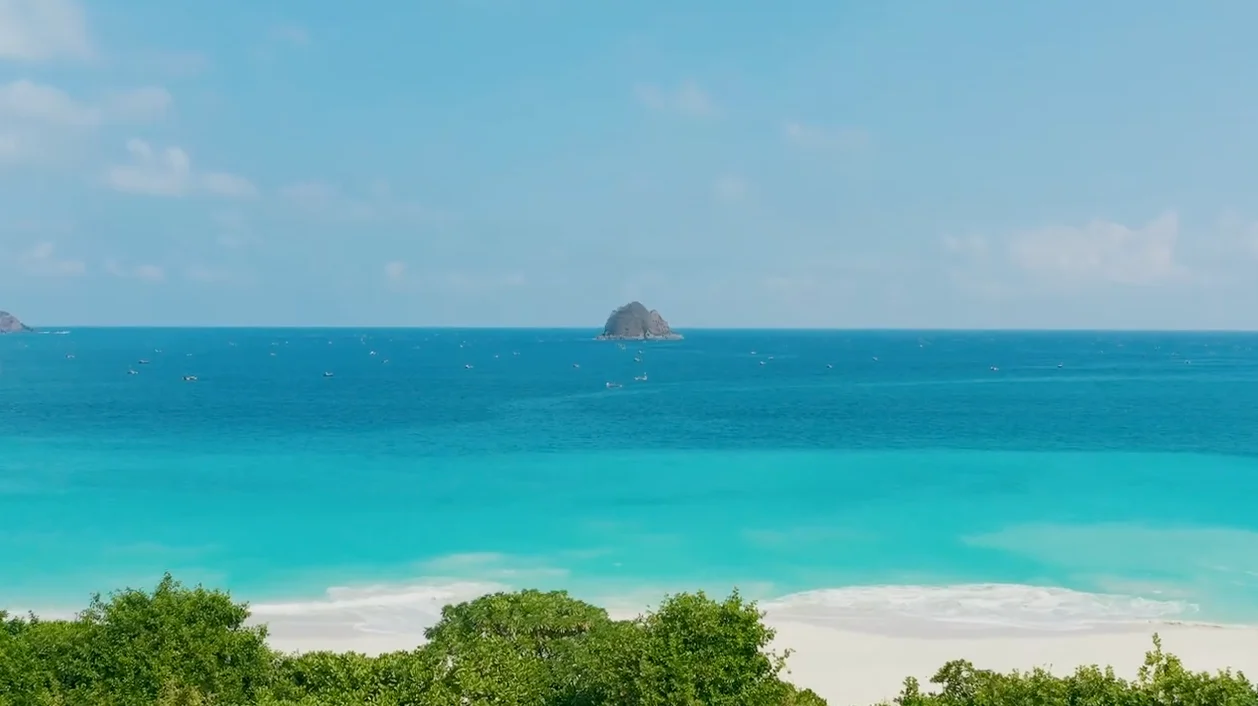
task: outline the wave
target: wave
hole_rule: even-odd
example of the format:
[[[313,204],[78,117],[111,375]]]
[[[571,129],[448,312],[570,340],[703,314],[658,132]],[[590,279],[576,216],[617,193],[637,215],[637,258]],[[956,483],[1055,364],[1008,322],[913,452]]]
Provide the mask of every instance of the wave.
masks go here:
[[[1091,593],[1062,588],[1012,584],[985,583],[944,586],[889,585],[823,589],[793,594],[762,604],[763,608],[772,619],[844,628],[882,628],[897,632],[915,625],[973,629],[996,628],[1038,631],[1072,631],[1140,624],[1190,621],[1200,613],[1200,606],[1186,601],[1153,599],[1121,594]]]
[[[793,623],[880,634],[930,637],[953,632],[1065,632],[1189,622],[1200,611],[1197,605],[1182,601],[1149,599],[1125,595],[1081,592],[1068,589],[1014,584],[967,584],[946,586],[887,585],[832,588],[795,593],[759,603],[769,623]],[[268,623],[273,644],[282,649],[345,649],[348,644],[370,652],[412,648],[423,641],[423,630],[439,621],[443,606],[511,588],[495,582],[454,581],[328,589],[324,598],[290,602],[262,603],[251,606],[255,622]],[[610,608],[614,618],[630,617],[650,607],[640,591],[632,595],[593,597],[574,590],[575,595]]]
[[[249,607],[254,621],[267,624],[272,635],[282,640],[290,635],[322,642],[325,637],[330,641],[326,649],[334,649],[337,638],[356,637],[367,635],[405,637],[399,648],[413,646],[422,636],[424,629],[438,623],[444,606],[471,600],[493,592],[511,590],[508,586],[498,583],[454,580],[415,584],[329,588],[322,599],[254,604]]]

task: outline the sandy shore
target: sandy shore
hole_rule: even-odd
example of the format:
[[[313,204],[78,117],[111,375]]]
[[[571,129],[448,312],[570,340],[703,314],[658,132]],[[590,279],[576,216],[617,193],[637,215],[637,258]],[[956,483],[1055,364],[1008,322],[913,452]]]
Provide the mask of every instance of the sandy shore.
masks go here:
[[[916,676],[925,688],[937,668],[951,659],[967,659],[978,667],[1004,671],[1042,666],[1058,674],[1069,673],[1079,666],[1092,664],[1111,665],[1120,676],[1134,678],[1155,631],[1162,637],[1164,650],[1180,657],[1189,669],[1212,670],[1228,667],[1258,676],[1258,628],[1223,628],[1181,625],[1157,625],[1062,634],[1044,633],[999,634],[964,636],[951,633],[934,637],[889,636],[773,620],[770,615],[768,622],[779,632],[775,647],[794,650],[789,662],[789,682],[812,689],[834,706],[866,706],[894,697],[906,676]]]
[[[1198,671],[1230,667],[1258,676],[1258,629],[1153,623],[1067,632],[1004,629],[969,625],[952,625],[931,621],[841,621],[830,627],[800,622],[795,614],[775,617],[771,610],[765,621],[777,630],[776,649],[791,649],[788,681],[814,690],[834,706],[868,706],[896,696],[905,676],[915,676],[929,689],[929,679],[942,664],[953,659],[968,659],[978,667],[1006,671],[1041,666],[1061,675],[1087,664],[1111,665],[1122,677],[1134,677],[1155,632],[1162,636],[1165,649],[1182,658],[1187,666]],[[386,633],[363,632],[363,623],[340,614],[306,616],[268,615],[272,646],[285,651],[350,650],[372,654],[413,647],[423,641],[420,627]]]

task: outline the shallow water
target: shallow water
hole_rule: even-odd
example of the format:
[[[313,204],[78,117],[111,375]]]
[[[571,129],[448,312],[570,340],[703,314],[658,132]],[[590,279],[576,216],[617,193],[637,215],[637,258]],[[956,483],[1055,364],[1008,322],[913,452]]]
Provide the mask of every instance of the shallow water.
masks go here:
[[[755,598],[777,599],[804,591],[846,589],[791,597],[779,605],[840,616],[929,615],[950,620],[1060,626],[1135,619],[1258,621],[1258,352],[1258,334],[698,331],[681,341],[620,346],[591,340],[585,331],[82,329],[68,334],[0,337],[0,605],[53,609],[81,606],[92,591],[153,583],[162,572],[231,589],[277,615],[325,612],[337,601],[354,606],[365,627],[427,614],[429,603],[490,585],[561,587],[614,604],[653,599],[665,590],[739,587]]]

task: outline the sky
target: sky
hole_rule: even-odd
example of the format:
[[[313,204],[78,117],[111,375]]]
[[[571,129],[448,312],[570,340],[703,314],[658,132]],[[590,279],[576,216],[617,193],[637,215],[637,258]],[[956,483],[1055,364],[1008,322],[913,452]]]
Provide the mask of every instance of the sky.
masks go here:
[[[33,325],[599,326],[612,308],[636,298],[678,327],[1258,329],[1258,41],[1258,4],[1248,0],[1108,0],[907,2],[586,0],[383,0],[358,6],[331,0],[0,0],[0,306]]]

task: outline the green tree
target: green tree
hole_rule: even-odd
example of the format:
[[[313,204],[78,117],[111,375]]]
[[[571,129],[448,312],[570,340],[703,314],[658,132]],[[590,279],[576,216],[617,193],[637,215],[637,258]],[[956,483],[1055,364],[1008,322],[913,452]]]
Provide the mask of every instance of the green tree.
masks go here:
[[[93,692],[119,706],[153,704],[158,697],[178,703],[203,697],[217,703],[246,704],[269,680],[273,671],[274,656],[265,644],[266,628],[245,626],[249,613],[246,605],[233,602],[228,594],[199,587],[188,589],[166,575],[152,593],[131,589],[115,593],[106,600],[96,595],[77,622],[86,646],[85,667],[66,677],[90,679]],[[72,689],[84,688],[84,683],[66,683]]]
[[[717,602],[700,593],[668,596],[657,610],[632,621],[612,621],[602,609],[557,592],[526,591],[496,594],[445,608],[440,622],[426,633],[427,643],[417,649],[371,657],[354,653],[319,652],[279,656],[265,647],[265,629],[245,626],[249,609],[222,592],[185,588],[167,575],[152,592],[128,590],[92,600],[89,609],[73,620],[16,619],[0,611],[0,706],[824,706],[818,694],[794,688],[780,679],[786,657],[769,651],[773,635],[755,606],[735,593]],[[1242,674],[1193,672],[1164,650],[1157,635],[1136,680],[1119,679],[1111,669],[1089,666],[1059,678],[1044,670],[1004,673],[980,669],[963,660],[948,662],[933,676],[931,693],[909,678],[895,702],[901,706],[1258,706],[1258,691]]]
[[[799,695],[779,678],[786,656],[774,654],[767,649],[775,633],[761,622],[762,615],[753,603],[745,602],[736,591],[723,601],[714,601],[702,593],[668,596],[657,610],[624,627],[603,633],[604,645],[591,656],[595,662],[589,671],[598,681],[600,703],[640,706],[764,706],[794,703],[807,704],[816,694]]]
[[[498,593],[444,608],[439,623],[425,632],[428,641],[419,654],[433,675],[429,697],[432,704],[516,704],[520,706],[565,706],[586,703],[585,681],[577,668],[593,634],[611,625],[605,610],[572,598],[564,592],[543,592],[529,590],[512,593]]]
[[[1214,674],[1186,670],[1179,659],[1163,652],[1160,637],[1154,635],[1154,649],[1149,652],[1136,680],[1129,682],[1116,676],[1111,668],[1102,669],[1096,666],[1081,667],[1070,675],[1057,677],[1042,669],[1004,674],[975,668],[970,662],[959,660],[946,663],[930,680],[940,688],[934,693],[924,693],[915,679],[909,678],[896,701],[900,706],[1006,706],[1017,704],[1032,706],[1258,706],[1258,692],[1244,676],[1225,671]]]

